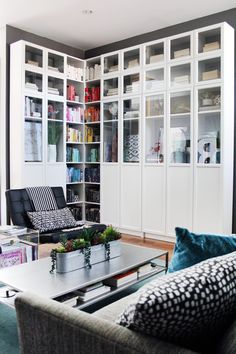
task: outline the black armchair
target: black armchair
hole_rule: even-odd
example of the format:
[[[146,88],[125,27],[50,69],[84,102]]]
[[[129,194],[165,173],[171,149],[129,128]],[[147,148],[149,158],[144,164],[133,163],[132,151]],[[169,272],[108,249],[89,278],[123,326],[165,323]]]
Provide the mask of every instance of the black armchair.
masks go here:
[[[35,211],[34,206],[25,188],[21,189],[17,189],[7,190],[6,193],[7,208],[11,219],[13,224],[33,229],[34,228],[31,223],[28,217],[27,212],[31,211]],[[64,230],[57,230],[49,232],[44,233],[40,233],[40,243],[55,243],[59,242],[62,236],[68,239],[72,239],[78,237],[82,231],[77,229],[68,231]],[[65,208],[67,206],[65,201],[64,192],[62,187],[51,187],[52,191],[54,195],[57,205],[59,209]],[[99,224],[95,224],[90,227],[95,232],[103,232],[107,225]]]

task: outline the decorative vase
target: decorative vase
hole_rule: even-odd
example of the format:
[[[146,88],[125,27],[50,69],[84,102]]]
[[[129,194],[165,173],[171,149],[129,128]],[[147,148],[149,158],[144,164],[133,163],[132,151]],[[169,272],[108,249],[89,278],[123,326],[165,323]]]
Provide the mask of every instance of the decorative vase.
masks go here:
[[[73,271],[82,268],[86,267],[85,257],[81,250],[71,251],[73,252],[61,253],[56,253],[56,273],[64,273]],[[91,246],[91,250],[90,263],[91,265],[105,261],[108,261],[107,256],[106,249],[104,244],[100,244],[95,246]],[[115,241],[109,242],[110,248],[110,259],[120,256],[121,252],[121,244],[119,239]]]
[[[49,144],[48,147],[48,162],[56,162],[57,154],[57,146],[55,145]]]

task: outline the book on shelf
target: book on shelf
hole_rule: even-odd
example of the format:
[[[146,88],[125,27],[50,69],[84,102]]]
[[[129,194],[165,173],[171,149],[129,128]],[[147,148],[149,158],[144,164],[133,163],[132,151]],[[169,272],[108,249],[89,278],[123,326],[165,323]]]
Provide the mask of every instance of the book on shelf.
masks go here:
[[[164,54],[159,54],[155,55],[151,55],[149,61],[150,59],[150,64],[159,62],[164,60]]]
[[[220,49],[220,45],[219,41],[217,41],[213,42],[204,44],[203,48],[203,52],[206,52],[214,50]]]
[[[36,61],[31,60],[27,60],[27,64],[32,65],[38,67],[39,65],[40,64]]]
[[[59,68],[51,66],[48,65],[48,70],[55,71],[55,72],[59,72]]]
[[[113,277],[109,278],[105,280],[104,279],[104,284],[114,287],[118,287],[127,283],[133,280],[137,280],[138,276],[138,273],[136,268],[135,270],[131,270],[127,272],[120,274],[117,275]]]
[[[220,110],[221,106],[220,108],[220,105],[209,105],[207,106],[199,106],[199,112],[204,111],[219,110]]]
[[[203,72],[202,73],[202,80],[209,80],[216,79],[220,78],[220,71],[217,69],[212,70]]]
[[[83,302],[94,299],[95,298],[101,295],[103,295],[109,293],[111,290],[110,286],[104,285],[102,284],[104,283],[98,283],[96,284],[95,284],[90,287],[83,288],[79,290],[77,290],[78,298],[78,300]]]
[[[189,56],[190,54],[190,48],[186,48],[184,49],[179,50],[175,51],[174,52],[174,56],[175,60],[177,58],[179,58],[183,56]]]

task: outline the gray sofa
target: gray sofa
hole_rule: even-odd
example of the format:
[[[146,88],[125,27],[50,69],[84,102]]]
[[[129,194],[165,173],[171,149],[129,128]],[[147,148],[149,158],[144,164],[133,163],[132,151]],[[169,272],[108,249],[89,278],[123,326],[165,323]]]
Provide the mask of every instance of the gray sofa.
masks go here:
[[[115,324],[116,318],[122,311],[133,295],[130,295],[107,306],[92,314],[89,314],[69,307],[52,300],[43,299],[34,294],[25,292],[18,295],[15,302],[17,315],[21,353],[24,354],[139,354],[188,354],[199,353],[167,342],[162,341],[147,335],[143,335],[139,333]],[[211,353],[218,354],[236,354],[236,321],[228,328],[227,328],[220,338],[216,339],[215,345],[212,349]],[[202,349],[200,353],[205,353],[204,346],[202,342]]]

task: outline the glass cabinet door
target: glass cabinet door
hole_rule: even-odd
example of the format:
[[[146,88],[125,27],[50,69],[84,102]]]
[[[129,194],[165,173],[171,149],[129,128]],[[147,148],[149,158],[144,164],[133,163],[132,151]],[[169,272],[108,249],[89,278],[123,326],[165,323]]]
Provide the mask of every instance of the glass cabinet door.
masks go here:
[[[138,48],[134,49],[127,51],[124,52],[123,63],[123,68],[124,70],[129,69],[137,68],[140,64],[140,50],[141,49]]]
[[[140,155],[140,134],[139,130],[140,108],[140,97],[135,97],[133,98],[123,100],[123,162],[128,163],[135,163],[139,162],[140,158],[139,153]]]
[[[54,53],[49,52],[48,55],[48,70],[57,73],[64,73],[64,57],[60,55],[58,55]]]
[[[40,49],[32,46],[26,45],[25,48],[25,64],[32,66],[36,68],[42,68],[43,66],[43,51]]]
[[[168,142],[169,148],[170,163],[190,163],[191,155],[190,157],[191,149],[191,113],[190,115],[191,107],[191,95],[190,91],[183,91],[171,93],[170,98],[170,120],[169,143]]]
[[[119,106],[118,105],[118,101],[113,101],[111,102],[107,102],[103,103],[103,162],[118,162],[118,116],[119,112],[118,111]]]
[[[123,79],[123,93],[126,94],[136,94],[140,92],[140,76],[138,72],[137,74],[133,74],[124,76]]]
[[[164,42],[158,42],[160,43],[150,44],[152,45],[147,45],[145,49],[145,63],[146,65],[153,64],[158,64],[164,61]]]
[[[219,28],[215,28],[213,29],[201,32],[198,33],[198,53],[205,53],[213,51],[218,50],[221,48],[221,29]]]
[[[47,132],[48,140],[48,155],[47,153],[48,158],[48,162],[63,162],[64,160],[64,137],[63,120],[59,119],[57,120],[53,118],[48,118]]]
[[[213,58],[199,61],[198,64],[198,80],[199,82],[204,81],[220,79],[221,77],[221,61],[220,57],[215,57],[217,58]]]
[[[146,69],[145,76],[145,90],[148,91],[163,90],[164,88],[164,68],[157,68],[159,69],[147,70]]]
[[[118,53],[110,55],[104,57],[103,60],[103,68],[104,74],[113,73],[119,71],[119,57]]]
[[[186,63],[186,64],[177,65],[173,66],[170,67],[170,86],[173,87],[179,87],[189,85],[191,82],[191,65],[190,63]]]
[[[43,114],[42,112],[43,106],[43,102],[42,98],[31,97],[29,96],[25,96],[25,103],[24,126],[24,162],[43,162],[42,149],[43,144],[42,140],[43,138],[42,131],[42,118]]]
[[[117,77],[115,78],[107,79],[103,81],[103,96],[106,97],[113,96],[117,96],[119,92],[118,85],[118,83],[119,81]]]
[[[165,155],[164,146],[164,94],[157,95],[151,95],[145,97],[145,163],[157,163],[159,164],[164,162],[164,153]]]
[[[173,39],[170,42],[170,59],[177,59],[181,58],[188,57],[191,55],[191,36],[189,35],[187,36],[181,37]]]
[[[221,162],[221,152],[220,148],[221,144],[221,109],[221,87],[211,87],[211,88],[198,89],[198,124],[197,147],[197,162],[201,164],[217,164]]]

